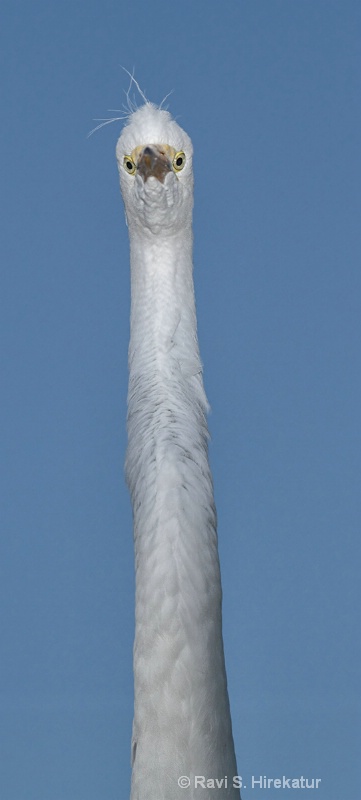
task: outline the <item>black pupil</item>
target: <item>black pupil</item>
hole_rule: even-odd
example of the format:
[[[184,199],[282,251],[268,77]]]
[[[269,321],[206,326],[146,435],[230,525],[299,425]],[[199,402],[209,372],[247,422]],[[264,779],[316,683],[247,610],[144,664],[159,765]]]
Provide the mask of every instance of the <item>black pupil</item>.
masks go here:
[[[133,169],[133,165],[131,161],[127,161],[126,164],[127,162],[127,167],[130,171],[131,170]]]
[[[179,168],[182,165],[183,161],[183,157],[181,156],[179,156],[176,160],[176,164]]]

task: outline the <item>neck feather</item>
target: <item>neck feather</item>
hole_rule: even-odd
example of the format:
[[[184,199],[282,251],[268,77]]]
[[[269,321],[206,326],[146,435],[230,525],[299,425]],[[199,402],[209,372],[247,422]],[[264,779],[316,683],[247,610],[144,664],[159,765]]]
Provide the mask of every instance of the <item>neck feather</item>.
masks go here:
[[[136,632],[134,653],[135,705],[133,733],[132,800],[173,800],[184,797],[176,779],[182,775],[234,776],[236,772],[224,662],[221,625],[221,594],[213,488],[208,459],[207,400],[204,392],[197,336],[192,267],[192,238],[190,229],[181,235],[167,236],[138,235],[131,231],[131,336],[129,349],[128,444],[126,471],[133,505],[136,564]],[[231,787],[221,797],[239,798],[239,792]]]
[[[188,235],[161,238],[152,236],[131,237],[131,333],[129,351],[129,373],[128,413],[129,443],[127,462],[127,474],[131,492],[136,491],[137,476],[131,468],[137,463],[136,474],[139,470],[139,455],[145,466],[147,462],[144,450],[146,442],[158,453],[177,433],[185,448],[189,447],[195,438],[202,443],[203,454],[207,459],[207,438],[206,413],[208,406],[203,386],[202,373],[197,334],[192,265],[192,239],[190,230]]]

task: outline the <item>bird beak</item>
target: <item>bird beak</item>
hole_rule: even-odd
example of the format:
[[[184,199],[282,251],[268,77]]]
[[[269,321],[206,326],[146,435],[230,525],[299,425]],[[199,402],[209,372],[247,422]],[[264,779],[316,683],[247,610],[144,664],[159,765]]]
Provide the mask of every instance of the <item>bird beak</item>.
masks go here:
[[[137,166],[137,174],[141,175],[145,183],[149,177],[154,177],[163,184],[166,174],[172,170],[171,164],[166,154],[162,148],[155,145],[144,147],[139,159]]]

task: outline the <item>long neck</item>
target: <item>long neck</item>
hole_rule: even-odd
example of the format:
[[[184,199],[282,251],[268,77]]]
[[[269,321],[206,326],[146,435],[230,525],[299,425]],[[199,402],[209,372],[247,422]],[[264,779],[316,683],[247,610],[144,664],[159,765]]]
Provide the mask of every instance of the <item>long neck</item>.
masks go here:
[[[175,236],[154,236],[131,229],[131,335],[129,351],[128,444],[126,471],[133,505],[136,566],[136,631],[134,652],[135,708],[133,731],[132,800],[173,800],[199,797],[208,800],[204,787],[195,788],[195,775],[227,780],[217,798],[239,797],[238,789],[232,787],[232,778],[236,771],[224,662],[221,625],[221,594],[213,488],[208,459],[207,401],[204,392],[197,337],[192,268],[192,242],[191,229]],[[188,775],[192,783],[188,792],[178,786],[177,779]]]

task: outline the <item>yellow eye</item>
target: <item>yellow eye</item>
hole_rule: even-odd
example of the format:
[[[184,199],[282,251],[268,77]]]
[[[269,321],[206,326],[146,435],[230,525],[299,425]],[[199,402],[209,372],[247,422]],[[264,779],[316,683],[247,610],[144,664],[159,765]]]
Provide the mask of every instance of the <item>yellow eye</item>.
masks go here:
[[[136,166],[131,156],[125,155],[123,161],[123,165],[126,171],[130,174],[134,174],[136,170]]]
[[[175,154],[175,155],[173,159],[173,168],[176,172],[180,171],[184,168],[186,160],[186,157],[184,151],[180,151]]]

